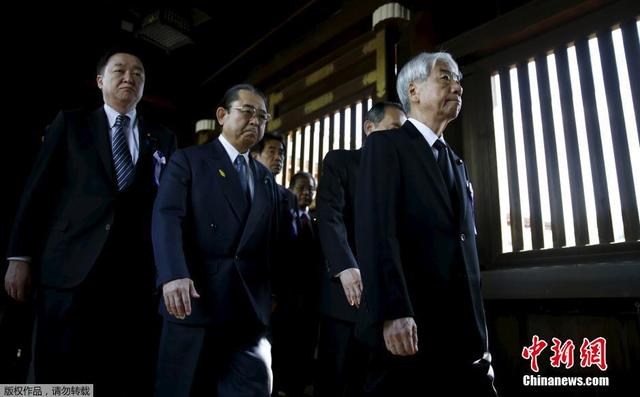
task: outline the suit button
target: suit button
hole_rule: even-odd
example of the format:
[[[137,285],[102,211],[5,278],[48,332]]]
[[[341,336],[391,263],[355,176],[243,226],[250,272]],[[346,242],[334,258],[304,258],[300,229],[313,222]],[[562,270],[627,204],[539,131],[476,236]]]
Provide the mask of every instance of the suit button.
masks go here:
[[[239,256],[236,255],[234,258],[235,261],[239,261],[240,257],[239,259]]]
[[[464,233],[461,233],[460,235],[460,239],[463,243],[465,241],[466,237]]]
[[[107,231],[109,231],[111,227],[111,226],[110,224],[106,224],[105,229]]]
[[[216,226],[214,224],[210,224],[210,228],[214,230],[216,229]]]

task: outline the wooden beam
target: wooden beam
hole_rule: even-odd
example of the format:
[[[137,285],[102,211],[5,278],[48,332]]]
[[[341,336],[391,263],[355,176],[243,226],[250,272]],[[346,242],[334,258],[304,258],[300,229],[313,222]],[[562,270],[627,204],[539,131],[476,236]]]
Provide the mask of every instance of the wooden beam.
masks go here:
[[[560,182],[555,126],[553,120],[553,112],[548,68],[547,53],[542,53],[535,56],[536,72],[538,80],[538,89],[540,100],[540,104],[541,120],[544,139],[545,158],[548,184],[552,234],[553,238],[553,248],[560,248],[566,246],[566,238],[564,226],[564,218],[562,196],[562,188]]]
[[[594,193],[599,240],[601,244],[613,242],[613,234],[608,185],[601,136],[602,131],[599,126],[595,90],[593,80],[593,73],[587,39],[577,41],[575,46],[579,72],[585,121],[586,134],[589,151],[591,174]]]
[[[620,91],[620,84],[616,66],[612,35],[610,29],[602,29],[597,35],[600,53],[607,105],[609,112],[609,118],[617,175],[621,204],[623,226],[626,241],[636,241],[640,239],[640,223],[634,185],[629,149]]]

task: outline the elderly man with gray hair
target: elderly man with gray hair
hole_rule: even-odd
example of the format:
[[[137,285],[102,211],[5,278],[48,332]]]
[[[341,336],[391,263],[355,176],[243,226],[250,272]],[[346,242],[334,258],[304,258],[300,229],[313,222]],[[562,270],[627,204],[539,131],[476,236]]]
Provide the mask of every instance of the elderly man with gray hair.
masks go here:
[[[356,199],[356,242],[364,290],[367,323],[377,331],[379,345],[370,376],[371,395],[416,395],[416,390],[446,390],[452,395],[495,396],[493,377],[479,277],[480,273],[476,245],[472,188],[464,163],[451,149],[442,135],[448,124],[458,116],[462,103],[461,74],[457,64],[448,52],[420,53],[408,62],[399,73],[397,83],[398,95],[409,119],[398,129],[376,133],[369,137],[363,150]]]

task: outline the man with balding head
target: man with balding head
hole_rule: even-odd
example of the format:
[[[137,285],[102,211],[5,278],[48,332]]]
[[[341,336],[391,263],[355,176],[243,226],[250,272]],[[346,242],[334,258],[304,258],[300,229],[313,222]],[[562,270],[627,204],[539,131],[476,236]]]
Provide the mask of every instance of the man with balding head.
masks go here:
[[[359,264],[363,279],[367,321],[378,333],[379,350],[372,366],[373,395],[415,395],[415,390],[446,390],[451,395],[495,396],[482,297],[480,290],[480,273],[475,240],[475,227],[472,190],[464,163],[448,146],[443,134],[448,124],[458,116],[462,103],[461,75],[457,64],[448,53],[420,53],[403,67],[397,78],[398,95],[409,118],[400,128],[374,134],[368,138],[362,156],[356,198],[356,237]]]
[[[276,231],[277,201],[276,186],[272,172],[249,156],[249,149],[261,139],[270,116],[264,94],[251,85],[239,84],[228,89],[215,113],[222,128],[220,136],[207,144],[176,151],[163,177],[153,211],[152,235],[159,283],[163,292],[161,309],[164,319],[158,361],[156,396],[176,397],[193,395],[240,396],[268,397],[272,383],[270,345],[265,337],[271,311],[271,270],[272,240]]]

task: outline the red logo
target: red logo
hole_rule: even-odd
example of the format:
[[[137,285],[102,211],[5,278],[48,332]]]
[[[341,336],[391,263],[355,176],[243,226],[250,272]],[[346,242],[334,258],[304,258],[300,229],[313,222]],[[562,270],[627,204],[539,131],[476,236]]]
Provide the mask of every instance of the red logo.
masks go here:
[[[580,366],[584,368],[596,365],[601,371],[605,371],[608,367],[606,361],[606,338],[599,337],[590,342],[587,338],[583,338],[583,342],[580,348]],[[566,369],[572,368],[574,364],[574,354],[575,346],[573,340],[567,339],[563,344],[560,339],[553,337],[552,342],[551,350],[553,354],[550,358],[551,366],[557,368],[564,364]],[[538,357],[548,345],[546,341],[539,339],[538,335],[532,336],[532,345],[523,347],[521,355],[523,359],[530,360],[530,367],[533,372],[539,372]]]
[[[571,339],[567,340],[563,345],[558,338],[552,338],[553,345],[551,349],[554,353],[550,360],[552,366],[558,368],[562,364],[564,364],[566,369],[568,369],[572,367],[574,363],[574,357],[573,355],[575,347]]]
[[[532,371],[539,372],[538,364],[537,359],[541,352],[546,348],[548,344],[543,340],[539,340],[538,336],[534,335],[532,339],[532,345],[528,347],[524,347],[521,354],[522,358],[531,360],[530,366]]]
[[[583,342],[580,348],[580,363],[582,367],[588,367],[595,365],[599,367],[601,371],[605,371],[607,369],[606,356],[606,339],[602,337],[599,337],[590,342],[587,338],[583,338]]]

